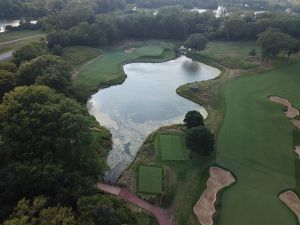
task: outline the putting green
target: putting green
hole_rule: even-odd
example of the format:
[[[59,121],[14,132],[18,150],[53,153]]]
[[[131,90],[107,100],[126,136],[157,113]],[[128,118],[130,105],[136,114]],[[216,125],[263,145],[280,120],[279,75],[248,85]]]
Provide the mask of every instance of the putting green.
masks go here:
[[[152,193],[158,193],[158,194],[162,193],[163,189],[163,169],[160,167],[148,166],[140,165],[138,169],[138,190],[139,192]]]
[[[221,203],[220,216],[217,225],[285,225],[296,224],[296,218],[293,214],[278,198],[278,193],[287,188],[295,188],[296,184],[295,163],[297,159],[293,149],[293,127],[290,121],[285,117],[282,107],[270,101],[267,96],[276,95],[288,99],[296,107],[300,109],[300,75],[299,77],[300,66],[299,62],[287,66],[283,66],[279,69],[262,74],[242,77],[230,83],[225,90],[226,111],[223,125],[217,140],[217,163],[230,170],[236,175],[238,182],[232,187],[226,190],[222,196]]]
[[[183,137],[179,136],[181,135],[176,135],[160,134],[159,136],[158,134],[159,143],[159,147],[161,155],[161,159],[164,160],[183,160],[186,158],[185,157],[184,153],[185,149],[183,141]]]

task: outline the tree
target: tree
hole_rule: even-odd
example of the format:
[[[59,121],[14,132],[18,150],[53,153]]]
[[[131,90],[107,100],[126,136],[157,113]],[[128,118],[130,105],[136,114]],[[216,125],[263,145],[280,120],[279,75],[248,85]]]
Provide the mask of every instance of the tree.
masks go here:
[[[17,72],[17,68],[16,64],[15,64],[11,62],[3,61],[5,62],[1,62],[0,65],[0,70],[6,70],[10,72],[15,73]]]
[[[300,48],[299,43],[296,39],[292,38],[289,34],[284,33],[277,29],[269,28],[271,29],[268,29],[264,32],[260,33],[257,42],[257,44],[261,46],[262,50],[262,58],[273,58],[277,56],[280,52],[287,54],[288,59],[292,53],[293,54],[298,53]]]
[[[98,177],[103,171],[105,164],[99,157],[97,153],[98,147],[89,128],[99,126],[95,119],[90,116],[86,108],[80,105],[73,100],[69,99],[62,95],[56,94],[55,91],[45,86],[36,86],[24,87],[26,86],[17,88],[6,95],[0,107],[0,131],[1,151],[0,155],[4,163],[16,161],[20,162],[38,160],[51,162],[55,161],[59,162],[70,171],[80,171],[84,174],[91,176]]]
[[[236,17],[231,17],[226,20],[225,19],[224,25],[224,29],[226,33],[228,41],[229,40],[235,41],[239,39],[243,36],[244,28],[245,30],[245,25],[246,23],[244,19]]]
[[[10,72],[2,70],[0,70],[0,104],[2,101],[2,97],[3,99],[4,94],[12,90],[16,85],[16,79],[14,74]]]
[[[213,150],[214,152],[214,145],[215,143],[213,134],[205,127],[203,126],[199,126],[189,129],[187,132],[187,147],[192,151],[197,153],[202,154],[206,156],[210,154]]]
[[[105,196],[97,195],[93,195],[91,196],[84,196],[80,198],[77,204],[79,213],[79,224],[86,225],[98,225],[102,224],[117,225],[124,224],[137,225],[136,220],[134,216],[130,210],[119,200],[106,195]]]
[[[250,56],[256,56],[256,49],[254,48],[250,50],[249,55]]]
[[[50,55],[44,55],[38,57],[35,59],[25,63],[21,64],[18,73],[18,77],[17,81],[19,85],[30,85],[35,84],[46,85],[58,91],[67,95],[71,95],[70,94],[72,88],[71,79],[71,71],[70,66],[66,63],[59,57],[54,56]]]
[[[61,56],[63,53],[63,47],[62,46],[58,44],[59,45],[54,45],[52,49],[53,53],[58,56]]]
[[[24,198],[19,201],[12,214],[8,220],[4,221],[4,225],[59,225],[57,224],[66,225],[73,225],[77,224],[75,219],[75,215],[71,208],[59,206],[53,207],[46,206],[48,205],[48,199],[42,196],[39,197],[35,197],[33,201],[28,200]]]
[[[24,61],[28,61],[33,59],[45,53],[46,51],[46,46],[41,42],[35,42],[21,47],[18,49],[13,53],[14,61],[17,65]]]
[[[185,45],[187,48],[191,48],[193,50],[197,50],[199,51],[204,50],[208,41],[206,37],[203,34],[197,33],[193,34],[191,34],[188,38],[185,44]]]
[[[200,112],[193,110],[194,111],[190,111],[185,115],[184,122],[185,122],[188,129],[199,126],[204,126],[204,120],[201,114],[200,113]]]

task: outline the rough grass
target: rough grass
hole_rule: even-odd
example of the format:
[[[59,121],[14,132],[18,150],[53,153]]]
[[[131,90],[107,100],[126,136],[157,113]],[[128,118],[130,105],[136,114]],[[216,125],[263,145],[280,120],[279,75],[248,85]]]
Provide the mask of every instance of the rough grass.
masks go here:
[[[138,170],[138,190],[139,192],[148,193],[154,193],[161,194],[163,191],[163,171],[162,167],[147,166],[141,165]]]
[[[172,51],[173,45],[162,42],[146,42],[142,43],[139,43],[131,53],[126,52],[124,47],[117,47],[104,49],[102,55],[94,61],[87,66],[83,66],[80,70],[80,72],[76,81],[78,83],[86,86],[90,89],[96,89],[101,85],[118,83],[120,80],[124,80],[125,76],[122,68],[122,65],[128,62],[139,60],[153,62],[166,60],[174,57],[174,51]]]
[[[258,62],[257,57],[249,57],[249,53],[252,49],[256,49],[257,56],[259,56],[261,52],[260,48],[256,46],[255,42],[230,42],[218,41],[208,42],[207,48],[201,52],[201,56],[208,58],[217,62],[227,67],[235,69],[250,69],[256,67]]]
[[[67,61],[72,65],[78,66],[79,65],[89,61],[95,58],[101,54],[101,50],[97,48],[88,47],[84,46],[73,46],[71,47],[65,47],[63,50],[63,56],[62,54],[63,59]]]
[[[161,134],[156,137],[158,145],[158,147],[160,151],[161,159],[164,160],[184,160],[185,158],[185,154],[186,148],[185,150],[184,136],[180,135]]]
[[[299,185],[295,178],[299,176],[299,161],[294,153],[293,144],[293,127],[291,123],[285,116],[280,106],[271,102],[267,97],[271,95],[277,95],[290,100],[295,107],[300,108],[300,90],[299,88],[300,78],[299,74],[300,66],[299,60],[297,63],[286,65],[268,72],[241,77],[227,85],[225,91],[226,112],[223,125],[217,140],[218,151],[217,152],[217,163],[231,170],[237,177],[238,181],[235,186],[226,190],[222,196],[220,216],[217,225],[235,225],[270,224],[274,225],[291,224],[296,224],[296,220],[291,211],[283,204],[278,199],[278,193],[285,189],[294,188],[299,189]]]

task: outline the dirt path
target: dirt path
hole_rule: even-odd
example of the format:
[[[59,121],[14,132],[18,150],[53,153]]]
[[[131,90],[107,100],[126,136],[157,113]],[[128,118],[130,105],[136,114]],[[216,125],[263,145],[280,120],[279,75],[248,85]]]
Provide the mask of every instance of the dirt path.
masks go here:
[[[289,191],[284,192],[279,195],[279,199],[283,202],[295,213],[297,217],[299,222],[300,222],[300,201],[298,197],[294,192],[289,190]]]
[[[233,176],[230,172],[218,167],[211,167],[209,173],[210,171],[210,177],[207,182],[207,186],[205,190],[200,197],[200,198],[194,207],[194,211],[198,218],[199,222],[203,225],[213,225],[213,214],[214,214],[216,210],[214,206],[215,203],[217,199],[217,194],[219,191],[235,182],[235,178]]]
[[[168,214],[167,215],[166,211],[161,208],[155,206],[141,199],[127,190],[123,188],[121,188],[114,186],[109,185],[100,183],[98,183],[97,186],[98,189],[107,193],[109,193],[115,195],[121,199],[122,199],[139,207],[153,214],[157,219],[160,225],[170,225],[172,224],[172,220]]]
[[[97,60],[98,58],[102,57],[102,54],[100,54],[100,55],[83,64],[81,65],[79,69],[73,69],[71,77],[72,82],[73,81],[77,79],[80,72],[80,71],[90,64]]]
[[[290,102],[286,99],[276,96],[272,96],[271,95],[270,100],[275,103],[280,104],[287,107],[287,111],[285,113],[286,116],[291,119],[299,115],[299,113],[298,109],[294,108]]]
[[[37,37],[42,37],[46,35],[43,34],[41,35],[37,35],[26,37],[13,40],[12,41],[0,42],[0,46],[3,45],[9,44],[22,41],[25,40]]]

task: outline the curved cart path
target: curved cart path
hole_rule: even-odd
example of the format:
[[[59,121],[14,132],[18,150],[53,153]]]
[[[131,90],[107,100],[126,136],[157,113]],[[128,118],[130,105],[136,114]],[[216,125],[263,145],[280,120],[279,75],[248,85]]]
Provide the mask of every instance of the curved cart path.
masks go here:
[[[127,190],[123,188],[121,188],[114,186],[101,183],[97,183],[97,188],[102,191],[108,193],[115,195],[121,199],[122,199],[135,205],[153,214],[157,219],[160,225],[170,225],[172,224],[172,220],[170,216],[166,213],[166,211],[161,208],[155,206],[141,199]]]

